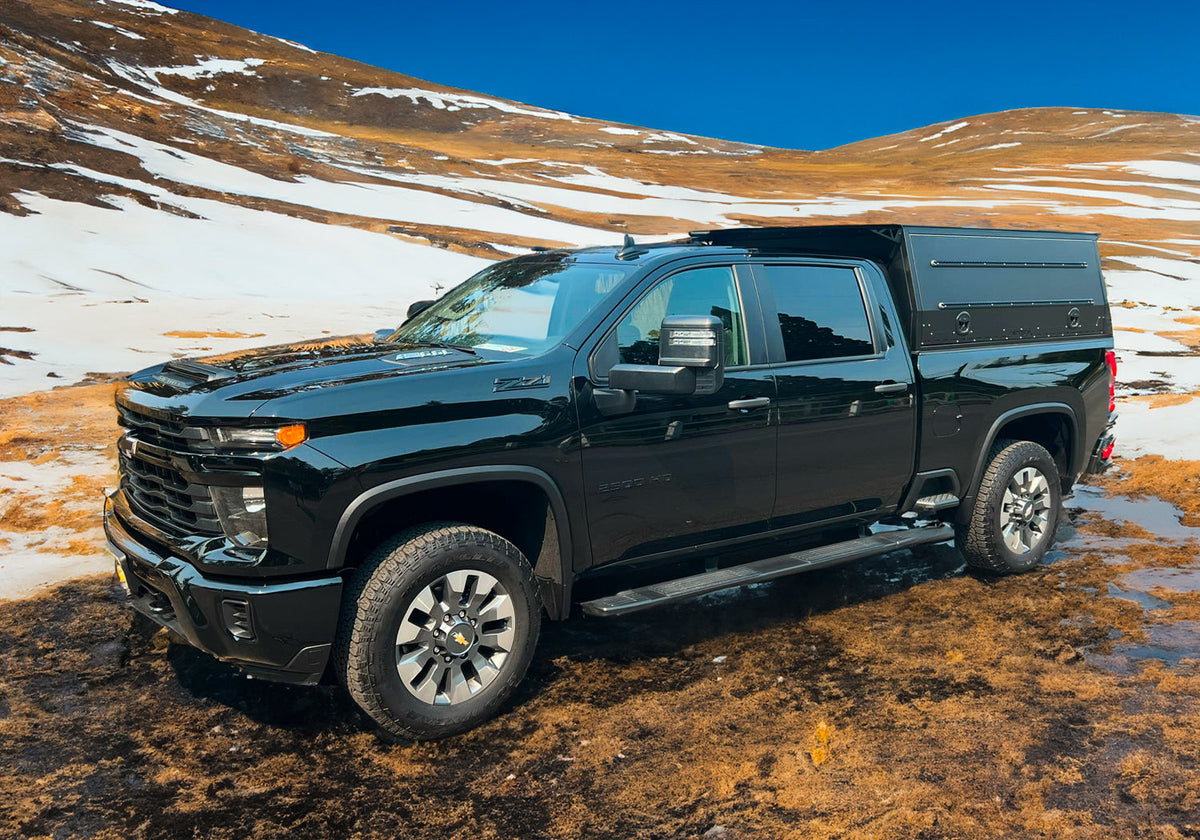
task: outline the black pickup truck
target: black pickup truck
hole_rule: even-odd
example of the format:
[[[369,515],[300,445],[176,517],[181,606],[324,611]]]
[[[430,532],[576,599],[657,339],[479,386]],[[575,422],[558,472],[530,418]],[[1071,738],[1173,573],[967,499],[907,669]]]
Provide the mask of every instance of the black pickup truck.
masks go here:
[[[585,587],[584,614],[610,616],[915,545],[955,539],[968,564],[1000,574],[1038,565],[1053,538],[1062,498],[1082,471],[1103,471],[1111,458],[1115,365],[1110,318],[1094,234],[882,225],[703,231],[672,243],[540,252],[493,264],[434,302],[414,303],[404,324],[367,338],[328,340],[162,364],[134,374],[118,389],[120,486],[105,502],[105,530],[132,605],[198,647],[259,677],[312,685],[332,671],[387,734],[425,739],[463,731],[493,714],[525,674],[543,618],[565,619]]]

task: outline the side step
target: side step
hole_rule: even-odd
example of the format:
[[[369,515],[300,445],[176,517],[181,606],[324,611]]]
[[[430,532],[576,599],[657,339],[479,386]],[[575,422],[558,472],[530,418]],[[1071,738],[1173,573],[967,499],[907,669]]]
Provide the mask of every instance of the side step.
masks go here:
[[[583,612],[593,616],[618,616],[727,589],[770,580],[795,573],[852,561],[918,545],[947,541],[954,538],[953,526],[935,525],[906,530],[887,531],[857,539],[824,546],[628,590],[582,603]]]
[[[960,501],[959,497],[951,493],[940,494],[921,497],[914,503],[914,509],[918,514],[927,515],[958,505]]]

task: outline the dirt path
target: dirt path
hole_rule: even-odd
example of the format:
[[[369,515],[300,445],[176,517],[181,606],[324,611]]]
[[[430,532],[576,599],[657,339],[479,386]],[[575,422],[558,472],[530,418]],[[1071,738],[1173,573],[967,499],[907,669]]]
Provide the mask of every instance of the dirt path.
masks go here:
[[[1103,516],[1076,512],[1078,529],[1039,571],[1015,578],[985,579],[965,574],[951,549],[904,553],[620,620],[577,619],[548,627],[525,690],[503,715],[476,731],[444,743],[384,746],[336,688],[300,689],[245,680],[220,663],[144,630],[110,597],[105,580],[70,585],[39,599],[0,604],[0,835],[38,837],[455,837],[708,837],[748,838],[1200,837],[1200,668],[1200,597],[1191,530],[1159,536],[1120,520],[1127,515],[1154,521],[1157,509],[1119,500]],[[1107,503],[1093,490],[1083,501]]]

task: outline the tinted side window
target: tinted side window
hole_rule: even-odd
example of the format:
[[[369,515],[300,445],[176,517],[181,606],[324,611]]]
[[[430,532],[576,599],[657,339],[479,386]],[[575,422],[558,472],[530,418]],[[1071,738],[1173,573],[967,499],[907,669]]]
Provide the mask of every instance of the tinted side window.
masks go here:
[[[732,267],[720,266],[685,270],[662,281],[635,305],[618,325],[616,332],[620,363],[657,364],[659,331],[663,318],[674,315],[713,315],[720,319],[724,327],[725,366],[738,366],[747,364],[748,355],[743,318]]]
[[[866,311],[856,274],[852,268],[809,266],[769,265],[755,268],[757,273],[765,274],[775,299],[787,362],[866,355],[874,352]]]

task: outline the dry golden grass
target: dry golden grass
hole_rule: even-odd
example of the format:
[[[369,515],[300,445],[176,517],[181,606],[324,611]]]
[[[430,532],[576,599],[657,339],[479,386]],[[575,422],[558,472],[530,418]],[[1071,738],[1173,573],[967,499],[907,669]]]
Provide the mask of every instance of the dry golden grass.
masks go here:
[[[1156,496],[1172,503],[1184,512],[1183,525],[1200,526],[1200,461],[1171,461],[1155,455],[1147,455],[1134,459],[1123,459],[1119,461],[1119,470],[1096,481],[1110,491],[1118,489],[1123,493],[1134,495]],[[1165,405],[1177,404],[1166,401]]]
[[[1130,541],[1120,556],[1074,547],[1029,575],[997,579],[964,575],[953,552],[942,548],[804,575],[716,602],[680,605],[618,621],[579,619],[547,627],[527,683],[510,709],[472,733],[437,744],[381,745],[339,689],[299,689],[246,681],[204,656],[151,634],[108,598],[103,582],[68,586],[49,596],[0,608],[0,830],[27,836],[163,837],[198,831],[205,836],[418,837],[471,833],[486,838],[697,837],[720,824],[731,838],[1193,837],[1200,827],[1200,663],[1154,663],[1105,672],[1089,662],[1112,652],[1111,634],[1144,643],[1146,623],[1192,620],[1195,603],[1185,598],[1149,616],[1130,601],[1102,597],[1109,582],[1138,569],[1194,564],[1194,546],[1168,544],[1130,525],[1102,531]],[[1200,475],[1196,466],[1145,463],[1109,487],[1128,494],[1156,470],[1173,469],[1177,485]]]

